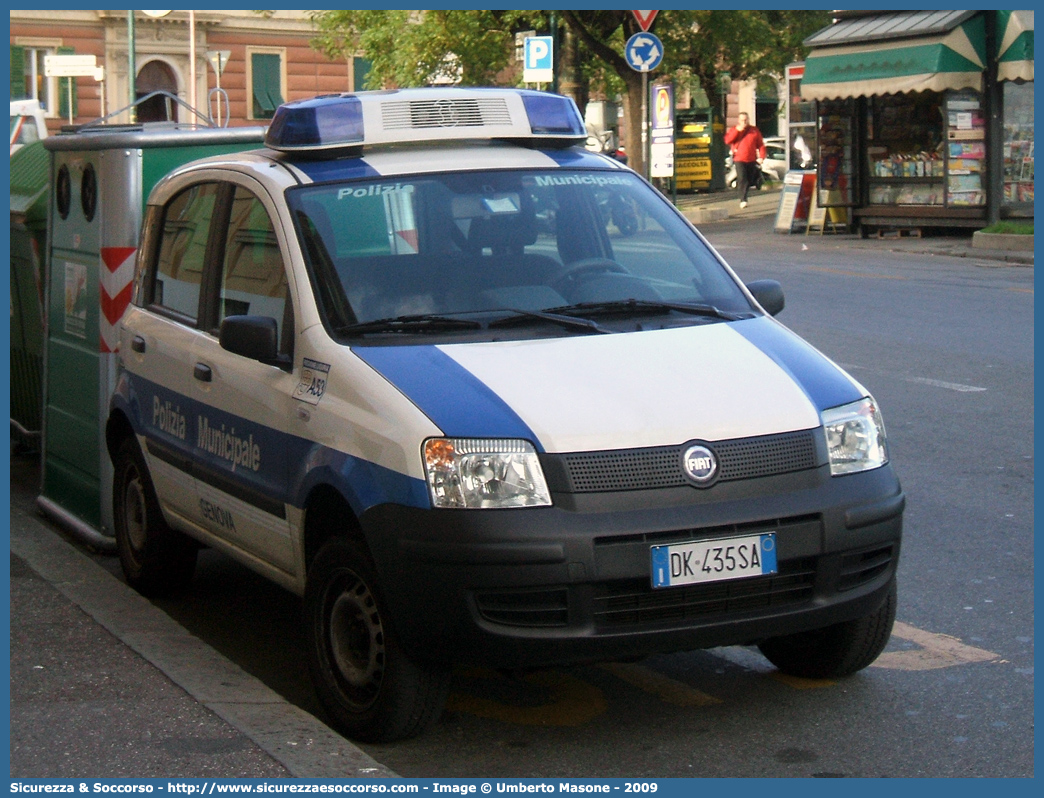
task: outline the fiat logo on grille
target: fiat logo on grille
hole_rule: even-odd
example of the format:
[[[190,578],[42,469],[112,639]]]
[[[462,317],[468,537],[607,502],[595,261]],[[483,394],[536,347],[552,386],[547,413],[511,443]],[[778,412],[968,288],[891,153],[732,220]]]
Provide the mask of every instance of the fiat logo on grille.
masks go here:
[[[706,487],[713,483],[718,475],[718,464],[715,454],[706,446],[699,444],[695,444],[686,448],[682,455],[682,464],[685,475],[697,486]]]

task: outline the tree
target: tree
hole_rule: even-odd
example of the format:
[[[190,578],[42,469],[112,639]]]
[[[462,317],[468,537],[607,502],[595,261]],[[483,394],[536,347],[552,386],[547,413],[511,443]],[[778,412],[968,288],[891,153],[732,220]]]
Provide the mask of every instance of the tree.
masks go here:
[[[736,79],[746,79],[765,74],[781,74],[787,63],[804,58],[803,39],[831,22],[827,11],[782,11],[768,10],[746,11],[703,11],[669,10],[658,13],[651,30],[664,42],[664,58],[656,73],[657,77],[672,75],[683,68],[689,71],[710,97],[716,96],[718,76],[727,71]],[[631,166],[641,173],[646,167],[641,144],[642,75],[630,67],[623,55],[625,41],[640,29],[631,11],[563,11],[563,18],[592,56],[602,61],[624,85],[625,143]]]
[[[365,88],[409,87],[426,85],[436,82],[458,82],[462,85],[494,85],[498,76],[514,60],[514,32],[536,23],[545,24],[543,12],[466,10],[429,10],[425,11],[381,10],[358,11],[335,10],[310,12],[319,34],[313,39],[313,46],[331,58],[346,57],[362,52],[372,63]]]
[[[311,11],[318,32],[312,45],[333,59],[363,53],[372,63],[366,88],[418,86],[438,82],[458,82],[462,85],[494,85],[514,60],[514,32],[529,29],[549,31],[548,11],[431,10],[423,11]],[[830,23],[829,11],[783,11],[779,10],[723,11],[664,10],[657,15],[652,29],[664,43],[665,53],[654,77],[671,76],[684,67],[711,97],[717,96],[717,79],[725,71],[737,80],[782,73],[786,64],[804,58],[803,38]],[[569,34],[561,36],[559,50],[567,70],[563,86],[583,109],[589,82],[596,82],[609,97],[621,92],[626,123],[625,142],[631,165],[641,173],[645,166],[641,144],[642,76],[628,65],[623,54],[626,40],[640,29],[631,11],[560,11]]]

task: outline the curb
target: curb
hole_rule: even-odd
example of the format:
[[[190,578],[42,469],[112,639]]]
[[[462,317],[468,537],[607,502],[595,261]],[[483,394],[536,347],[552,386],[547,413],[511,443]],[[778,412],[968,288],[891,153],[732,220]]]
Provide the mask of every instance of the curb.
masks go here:
[[[982,249],[1008,251],[1034,251],[1034,235],[1018,234],[986,233],[982,231],[975,231],[972,236],[972,247],[976,249]]]
[[[201,705],[244,734],[296,778],[399,778],[394,773],[310,714],[292,704],[176,623],[165,613],[57,535],[36,518],[12,508],[10,550],[27,563],[36,573],[124,644],[154,666]]]

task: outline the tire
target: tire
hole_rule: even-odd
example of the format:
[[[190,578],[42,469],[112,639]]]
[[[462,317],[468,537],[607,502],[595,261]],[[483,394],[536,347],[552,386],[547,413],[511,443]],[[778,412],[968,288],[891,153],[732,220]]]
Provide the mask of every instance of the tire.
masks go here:
[[[147,597],[163,597],[172,595],[186,588],[194,573],[198,551],[195,541],[169,527],[164,520],[144,459],[135,440],[127,437],[120,445],[114,461],[113,500],[113,515],[117,550],[124,575],[131,587]]]
[[[896,583],[893,578],[887,598],[880,608],[867,616],[821,629],[773,638],[762,642],[758,646],[764,656],[785,674],[806,678],[818,679],[841,678],[851,675],[868,666],[880,655],[889,640],[896,613],[897,595]]]
[[[318,698],[336,727],[348,737],[365,742],[389,742],[419,735],[440,717],[446,701],[450,680],[450,670],[418,664],[405,655],[392,628],[370,558],[360,545],[340,537],[323,544],[309,570],[304,603],[306,637],[310,671]]]

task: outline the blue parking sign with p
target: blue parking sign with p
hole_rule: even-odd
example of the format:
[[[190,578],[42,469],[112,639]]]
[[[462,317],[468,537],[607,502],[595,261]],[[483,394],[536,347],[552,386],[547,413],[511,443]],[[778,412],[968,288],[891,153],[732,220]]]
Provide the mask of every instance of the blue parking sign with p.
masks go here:
[[[552,36],[532,36],[525,39],[524,46],[524,69],[523,82],[530,83],[552,82],[553,78],[554,60],[553,46],[554,40]]]

